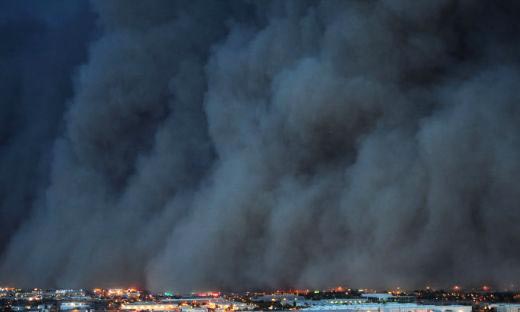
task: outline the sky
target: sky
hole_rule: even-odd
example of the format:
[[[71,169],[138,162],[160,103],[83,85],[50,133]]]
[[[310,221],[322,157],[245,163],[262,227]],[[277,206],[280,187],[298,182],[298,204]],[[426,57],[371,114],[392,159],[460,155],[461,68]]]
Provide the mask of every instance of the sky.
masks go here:
[[[230,290],[348,286],[378,288],[492,284],[502,288],[520,286],[520,40],[520,4],[516,1],[433,0],[429,1],[297,1],[113,0],[73,1],[3,0],[0,6],[0,284],[22,287],[88,287],[137,286],[154,290]]]

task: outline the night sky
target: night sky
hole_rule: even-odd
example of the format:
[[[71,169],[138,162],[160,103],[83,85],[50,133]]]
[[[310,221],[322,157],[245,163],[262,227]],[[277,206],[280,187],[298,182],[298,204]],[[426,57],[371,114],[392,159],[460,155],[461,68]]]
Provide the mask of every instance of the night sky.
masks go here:
[[[22,287],[82,287],[137,286],[157,290],[233,290],[302,287],[316,288],[340,285],[377,288],[492,284],[497,287],[520,287],[520,1],[429,0],[298,1],[118,0],[1,0],[0,9],[0,284]]]

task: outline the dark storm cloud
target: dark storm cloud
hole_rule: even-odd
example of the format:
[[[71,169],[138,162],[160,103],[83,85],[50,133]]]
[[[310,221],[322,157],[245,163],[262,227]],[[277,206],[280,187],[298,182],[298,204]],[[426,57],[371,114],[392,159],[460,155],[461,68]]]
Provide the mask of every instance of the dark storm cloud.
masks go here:
[[[49,165],[48,184],[33,180],[33,172],[19,171],[32,166],[13,165],[2,158],[1,165],[16,169],[0,186],[34,194],[43,188],[46,192],[25,203],[24,221],[19,229],[8,229],[0,270],[3,281],[25,285],[100,286],[137,284],[155,289],[236,289],[266,287],[322,287],[341,283],[377,287],[489,282],[504,285],[518,281],[520,256],[514,247],[519,243],[520,166],[519,45],[519,5],[508,1],[483,2],[457,1],[327,1],[321,2],[93,1],[102,35],[88,48],[88,61],[79,68],[70,106],[62,98],[53,118],[21,114],[26,120],[55,126],[64,115],[63,132],[50,131],[46,142],[32,137],[12,140],[28,148],[52,149],[52,157],[44,158],[43,165]],[[11,204],[2,210],[9,214],[19,211]],[[66,30],[67,22],[59,21],[56,27]],[[5,94],[17,89],[6,85]],[[23,149],[22,155],[35,155]]]
[[[0,92],[1,97],[0,118],[0,249],[3,249],[24,218],[28,216],[46,180],[51,154],[52,145],[59,130],[67,99],[72,96],[71,78],[74,66],[85,60],[85,51],[89,38],[92,33],[93,19],[86,4],[81,2],[64,4],[57,1],[48,1],[45,6],[39,1],[1,1],[0,6]]]

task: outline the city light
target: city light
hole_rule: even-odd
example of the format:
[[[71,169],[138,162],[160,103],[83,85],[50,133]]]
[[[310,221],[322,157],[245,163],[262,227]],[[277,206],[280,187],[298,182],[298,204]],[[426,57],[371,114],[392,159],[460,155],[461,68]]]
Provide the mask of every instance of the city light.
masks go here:
[[[230,293],[215,291],[207,291],[184,294],[176,294],[172,291],[156,293],[131,287],[127,288],[59,289],[42,289],[38,288],[22,289],[7,287],[0,287],[0,311],[9,311],[152,311],[199,312],[225,312],[262,310],[277,311],[327,312],[335,311],[343,312],[520,312],[520,297],[520,293],[507,291],[491,291],[491,287],[487,285],[463,290],[461,286],[456,285],[444,290],[433,290],[428,286],[423,290],[408,291],[398,287],[394,290],[377,291],[372,289],[358,289],[339,286],[322,290],[284,290],[251,292],[236,292]]]

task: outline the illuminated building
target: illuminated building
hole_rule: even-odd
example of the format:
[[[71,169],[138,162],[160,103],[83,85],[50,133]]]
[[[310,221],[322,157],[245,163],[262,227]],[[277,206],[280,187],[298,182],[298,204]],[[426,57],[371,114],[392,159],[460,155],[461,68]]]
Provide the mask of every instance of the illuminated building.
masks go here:
[[[130,303],[122,304],[121,306],[121,310],[132,311],[180,311],[180,308],[175,304],[167,303],[145,302],[136,302],[134,303]]]
[[[86,302],[79,302],[74,301],[70,302],[64,302],[60,303],[60,310],[82,310],[89,309],[90,307],[90,305]]]
[[[302,302],[306,299],[302,296],[301,296],[290,294],[274,294],[272,295],[265,295],[256,297],[251,300],[254,302],[269,302],[278,303],[282,305],[294,305],[298,302]]]
[[[310,300],[306,300],[301,303],[303,304],[312,306],[317,305],[328,305],[332,304],[337,305],[348,305],[361,304],[368,303],[368,299],[366,298],[334,298],[336,299],[332,299]]]
[[[381,303],[377,304],[344,305],[324,305],[314,306],[307,308],[301,310],[307,312],[316,311],[361,312],[472,312],[472,306],[452,305],[421,305],[410,303],[403,304],[397,303]],[[514,312],[512,311],[503,311],[506,312]]]
[[[495,308],[496,310],[496,312],[520,312],[520,304],[494,304],[490,305],[490,308]]]
[[[205,308],[200,307],[182,306],[181,308],[182,312],[207,312],[207,309]]]

